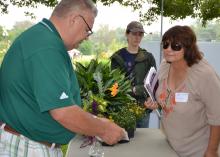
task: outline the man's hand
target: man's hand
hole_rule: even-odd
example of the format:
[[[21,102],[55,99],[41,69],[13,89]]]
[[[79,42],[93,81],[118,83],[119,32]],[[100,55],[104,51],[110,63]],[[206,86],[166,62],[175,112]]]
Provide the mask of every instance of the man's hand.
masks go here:
[[[105,124],[105,129],[103,134],[101,135],[100,136],[101,139],[106,143],[110,145],[112,145],[118,143],[124,136],[124,129],[120,127],[114,123],[109,120],[104,118],[100,118],[103,123],[105,123],[104,126]]]
[[[121,140],[124,136],[123,128],[120,127],[114,123],[107,119],[103,118],[98,118],[84,111],[79,107],[75,105],[72,105],[74,106],[70,106],[56,109],[50,111],[51,116],[62,125],[73,132],[85,135],[92,136],[96,136],[100,137],[103,141],[110,145],[114,144]],[[77,119],[75,120],[72,119]]]

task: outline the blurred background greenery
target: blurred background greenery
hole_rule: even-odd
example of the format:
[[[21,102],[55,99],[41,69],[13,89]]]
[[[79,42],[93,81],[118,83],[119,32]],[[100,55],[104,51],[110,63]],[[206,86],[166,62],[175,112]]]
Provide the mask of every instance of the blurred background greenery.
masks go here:
[[[81,53],[81,57],[76,59],[81,60],[83,60],[87,58],[87,59],[95,56],[99,56],[99,59],[108,59],[112,54],[114,52],[120,48],[121,48],[125,46],[127,42],[125,36],[125,30],[121,28],[111,29],[110,29],[108,25],[103,25],[89,38],[90,39],[85,41],[80,45],[78,49]],[[8,48],[15,38],[21,33],[28,28],[34,24],[29,21],[22,21],[20,22],[16,22],[12,29],[7,29],[2,26],[0,26],[0,64],[2,60],[2,59]],[[217,21],[213,23],[211,22],[206,25],[206,27],[202,27],[202,23],[198,21],[195,24],[191,25],[191,26],[196,33],[199,42],[200,41],[220,41],[220,21]],[[160,32],[151,32],[153,33],[145,34],[143,41],[143,42],[154,41],[159,41],[160,39]]]

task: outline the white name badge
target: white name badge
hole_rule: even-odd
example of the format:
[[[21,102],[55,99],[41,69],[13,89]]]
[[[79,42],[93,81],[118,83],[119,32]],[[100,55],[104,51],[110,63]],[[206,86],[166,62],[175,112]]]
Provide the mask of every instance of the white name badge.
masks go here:
[[[175,102],[188,102],[188,97],[189,93],[175,93]]]

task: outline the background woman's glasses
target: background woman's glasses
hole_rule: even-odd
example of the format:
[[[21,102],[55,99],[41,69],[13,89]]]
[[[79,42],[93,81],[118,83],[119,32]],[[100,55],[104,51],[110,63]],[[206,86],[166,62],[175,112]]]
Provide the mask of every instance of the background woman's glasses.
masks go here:
[[[180,51],[182,48],[183,47],[182,44],[174,42],[162,42],[163,49],[167,49],[169,46],[170,45],[171,45],[171,49],[175,51]]]

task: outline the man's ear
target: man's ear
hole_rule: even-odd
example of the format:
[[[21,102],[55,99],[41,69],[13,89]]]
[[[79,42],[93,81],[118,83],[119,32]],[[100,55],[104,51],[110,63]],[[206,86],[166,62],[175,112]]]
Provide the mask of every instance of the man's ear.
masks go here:
[[[74,12],[73,12],[69,15],[68,19],[70,26],[74,25],[77,21],[78,20],[78,16],[80,16]]]

